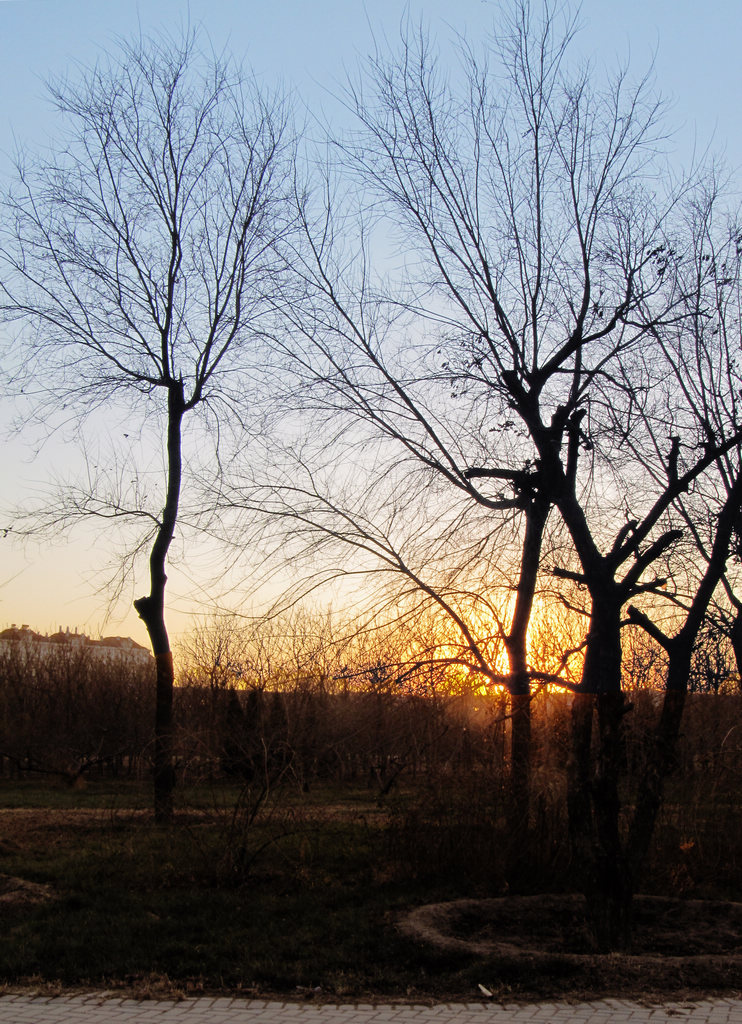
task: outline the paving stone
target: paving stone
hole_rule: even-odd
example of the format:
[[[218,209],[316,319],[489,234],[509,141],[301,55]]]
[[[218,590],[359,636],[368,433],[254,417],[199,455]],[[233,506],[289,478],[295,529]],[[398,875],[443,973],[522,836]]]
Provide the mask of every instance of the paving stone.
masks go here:
[[[469,1003],[460,1005],[354,1004],[318,1005],[235,999],[226,997],[155,1001],[140,1001],[111,994],[97,992],[55,997],[44,994],[13,994],[0,997],[0,1024],[172,1024],[257,1024],[427,1024],[548,1024],[555,1021],[569,1021],[575,1024],[676,1024],[684,1019],[696,1024],[742,1024],[742,999],[727,998],[694,1002],[671,1002],[661,1006],[645,1006],[617,999],[578,1004],[557,1003],[523,1004]]]

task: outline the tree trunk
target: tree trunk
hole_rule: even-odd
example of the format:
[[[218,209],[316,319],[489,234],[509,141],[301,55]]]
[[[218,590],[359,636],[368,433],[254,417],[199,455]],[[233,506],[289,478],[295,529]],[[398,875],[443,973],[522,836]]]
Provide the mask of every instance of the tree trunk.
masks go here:
[[[662,800],[665,780],[672,770],[675,760],[677,745],[686,698],[686,689],[669,689],[665,692],[659,721],[653,734],[651,748],[647,752],[646,764],[642,777],[640,790],[637,794],[635,809],[631,825],[629,847],[633,877],[638,878],[647,856]]]
[[[573,858],[581,875],[584,868],[590,866],[594,854],[591,779],[591,754],[595,698],[593,694],[580,692],[574,695],[571,710],[571,747],[567,770],[568,789],[567,794],[570,841]]]
[[[174,534],[177,517],[182,475],[182,452],[181,429],[185,408],[182,381],[171,381],[168,394],[167,455],[167,487],[166,502],[150,556],[150,594],[134,601],[134,607],[147,628],[156,665],[156,697],[154,763],[154,806],[155,822],[166,825],[172,821],[175,780],[173,757],[173,706],[174,672],[173,659],[164,617],[166,577],[165,569],[167,553]]]
[[[530,683],[526,655],[526,632],[528,621],[527,616],[524,620],[524,628],[516,634],[514,629],[506,640],[510,665],[509,695],[510,715],[510,774],[506,810],[508,837],[508,862],[506,866],[507,876],[511,885],[517,885],[521,879],[529,874],[530,860],[530,837],[529,833],[531,789],[531,704]]]
[[[175,774],[173,760],[173,709],[174,669],[172,655],[170,651],[156,656],[157,676],[156,689],[155,739],[153,780],[154,788],[154,807],[155,821],[160,824],[171,823],[173,816],[173,798],[175,786]]]
[[[511,723],[511,747],[510,782],[507,805],[508,849],[508,863],[506,868],[509,884],[517,886],[522,879],[530,874],[531,857],[530,842],[531,749],[531,695],[527,693],[510,695]]]
[[[623,692],[599,694],[597,698],[598,726],[598,748],[592,796],[594,811],[596,838],[594,876],[590,883],[592,891],[588,909],[598,949],[602,951],[623,951],[630,947],[631,940],[633,884],[625,847],[620,834],[620,812],[621,808],[618,783],[624,758],[622,722],[626,709]]]
[[[530,861],[531,745],[531,691],[527,651],[527,637],[540,565],[543,534],[551,503],[538,490],[532,497],[525,510],[525,530],[515,607],[509,633],[505,640],[509,660],[510,678],[509,683],[511,718],[511,757],[507,817],[509,844],[508,878],[512,884],[529,872]]]
[[[622,724],[626,706],[621,688],[620,597],[617,588],[612,586],[593,595],[589,643],[583,671],[582,692],[575,696],[572,713],[572,753],[568,778],[570,829],[573,854],[582,879],[589,920],[597,947],[601,951],[623,950],[629,947],[631,939],[631,908],[633,889],[630,870],[620,832],[620,798],[618,784],[623,759]],[[597,710],[597,730],[593,722],[593,712]]]
[[[741,681],[740,685],[742,686],[742,607],[735,607],[735,615],[731,626],[730,637],[738,673]]]

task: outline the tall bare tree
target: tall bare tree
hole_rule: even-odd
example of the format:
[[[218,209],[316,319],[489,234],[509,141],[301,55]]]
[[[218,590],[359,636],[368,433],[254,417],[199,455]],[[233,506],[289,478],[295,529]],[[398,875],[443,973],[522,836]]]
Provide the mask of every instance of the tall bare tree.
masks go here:
[[[295,332],[305,337],[304,357],[293,366],[318,403],[342,411],[394,441],[403,454],[486,510],[520,512],[522,521],[518,598],[503,636],[508,650],[513,708],[528,691],[527,627],[538,576],[543,569],[542,532],[550,509],[556,509],[571,539],[572,554],[554,569],[556,577],[587,592],[589,619],[582,676],[574,703],[569,816],[598,942],[608,949],[628,944],[636,865],[621,838],[618,770],[623,718],[629,707],[623,691],[621,633],[625,604],[662,591],[666,563],[683,535],[673,511],[679,499],[739,444],[738,422],[699,441],[692,396],[677,383],[685,369],[667,348],[671,337],[693,346],[692,286],[677,271],[695,260],[696,230],[678,214],[695,187],[689,180],[662,188],[663,112],[646,79],[633,84],[625,71],[598,82],[593,69],[569,66],[568,53],[575,26],[566,8],[545,1],[537,13],[526,0],[516,0],[495,30],[488,55],[462,49],[463,92],[456,92],[424,33],[406,35],[398,53],[377,52],[345,97],[359,127],[338,145],[355,190],[367,202],[369,238],[396,237],[403,281],[390,296],[389,277],[373,290],[366,269],[375,253],[370,243],[355,260],[337,251],[334,217],[305,212],[304,301],[295,305]],[[685,647],[715,582],[704,575],[683,642]],[[350,523],[346,506],[331,529],[357,543],[357,516]],[[726,525],[718,531],[718,566],[726,560]],[[674,423],[684,430],[682,441],[674,441]],[[666,408],[654,401],[657,381]],[[348,285],[360,265],[363,277]],[[315,519],[322,529],[323,502]]]
[[[645,448],[629,437],[626,442],[635,449],[637,461],[662,473],[655,483],[657,491],[675,495],[668,523],[683,531],[685,541],[675,549],[664,586],[653,594],[648,609],[639,602],[628,607],[629,620],[643,627],[663,651],[667,660],[666,692],[645,777],[635,803],[627,843],[634,876],[646,853],[661,797],[663,781],[674,758],[694,654],[708,616],[724,604],[724,591],[734,610],[734,589],[742,497],[742,467],[739,345],[741,316],[742,238],[737,215],[731,213],[715,175],[710,176],[705,192],[699,189],[689,205],[682,250],[675,250],[665,269],[682,313],[674,327],[659,334],[652,354],[659,363],[651,374],[660,426],[650,424],[641,434]],[[700,461],[706,469],[702,474],[687,475]],[[733,613],[729,629],[733,643],[736,623]],[[685,477],[687,485],[678,492],[676,484]]]
[[[245,369],[270,306],[280,263],[277,250],[290,222],[285,183],[292,164],[287,112],[279,98],[263,94],[251,79],[227,61],[206,56],[192,34],[178,41],[155,37],[126,44],[75,79],[56,82],[49,90],[65,127],[53,151],[19,159],[17,182],[4,198],[1,249],[3,318],[18,325],[18,342],[46,416],[55,417],[62,405],[80,410],[126,408],[133,425],[148,417],[161,427],[164,463],[161,491],[148,505],[139,495],[114,499],[83,484],[74,503],[61,510],[58,519],[90,515],[135,518],[148,524],[144,544],[149,545],[149,592],[134,604],[147,629],[157,664],[157,706],[155,764],[155,814],[160,822],[171,817],[173,788],[172,741],[173,660],[165,620],[166,565],[177,527],[184,473],[183,430],[196,414],[217,432],[226,409],[235,423],[236,371]]]

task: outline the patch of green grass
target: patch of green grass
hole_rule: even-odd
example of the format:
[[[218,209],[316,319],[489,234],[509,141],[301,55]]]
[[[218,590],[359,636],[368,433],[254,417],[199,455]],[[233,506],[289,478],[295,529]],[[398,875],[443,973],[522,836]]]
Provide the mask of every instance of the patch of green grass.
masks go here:
[[[408,987],[407,974],[389,912],[401,897],[373,883],[368,837],[346,828],[332,836],[322,835],[302,843],[295,836],[269,865],[239,886],[215,887],[203,859],[194,858],[189,836],[184,830],[169,831],[134,823],[125,828],[76,829],[69,842],[24,851],[24,857],[4,857],[0,867],[6,874],[24,870],[26,876],[50,883],[61,895],[57,901],[31,910],[12,912],[0,937],[0,977],[6,981],[35,975],[69,984],[144,976],[153,972],[184,982],[197,982],[210,988],[255,986],[283,992],[303,986],[358,992],[384,984],[386,992]],[[341,878],[337,873],[341,858],[346,869]],[[307,843],[317,844],[309,855]]]
[[[51,885],[59,897],[47,904],[10,910],[0,933],[0,980],[6,983],[32,977],[69,984],[125,982],[157,974],[189,989],[245,989],[285,993],[321,986],[324,992],[350,998],[370,992],[402,996],[412,989],[429,992],[432,974],[440,974],[440,959],[418,949],[396,931],[395,916],[401,909],[428,897],[433,891],[399,875],[386,860],[385,820],[379,813],[373,792],[358,792],[342,807],[333,791],[322,801],[316,791],[304,807],[298,790],[266,809],[256,825],[230,832],[229,792],[223,792],[220,808],[204,811],[211,801],[202,793],[195,811],[181,813],[172,829],[155,827],[148,815],[106,810],[106,805],[123,806],[131,792],[89,788],[85,805],[76,817],[58,790],[26,787],[10,799],[7,790],[5,806],[18,807],[23,794],[38,813],[4,816],[4,843],[0,843],[0,872]],[[230,843],[243,842],[247,853],[246,870],[226,872],[220,867]],[[450,987],[456,970],[448,958],[441,985]],[[446,883],[434,895],[458,894],[456,887]],[[97,804],[100,814],[84,813]]]
[[[152,804],[151,785],[143,781],[98,779],[87,780],[79,787],[71,786],[63,780],[43,778],[15,780],[0,779],[0,808],[47,808],[60,810],[94,808],[102,809],[121,808],[145,809]]]

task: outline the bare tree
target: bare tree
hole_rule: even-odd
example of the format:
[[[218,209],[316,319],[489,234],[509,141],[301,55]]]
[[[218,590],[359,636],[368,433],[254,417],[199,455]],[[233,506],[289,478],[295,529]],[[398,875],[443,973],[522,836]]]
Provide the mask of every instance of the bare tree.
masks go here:
[[[691,287],[678,270],[694,262],[697,231],[678,214],[695,188],[690,180],[659,188],[664,121],[646,78],[633,85],[626,70],[598,84],[590,67],[571,71],[566,57],[575,26],[564,9],[545,1],[539,18],[524,0],[497,27],[488,57],[463,48],[464,95],[455,93],[424,33],[407,35],[398,54],[377,53],[346,97],[359,129],[338,145],[354,184],[372,212],[368,229],[400,239],[403,284],[370,286],[371,244],[354,260],[335,248],[339,231],[329,203],[323,216],[305,208],[304,301],[295,305],[294,331],[306,339],[303,359],[293,351],[295,373],[317,404],[346,414],[394,442],[403,456],[492,514],[519,512],[522,523],[517,600],[502,635],[508,649],[513,709],[534,675],[527,654],[528,621],[543,559],[543,529],[550,509],[556,509],[570,537],[571,551],[553,567],[554,577],[588,594],[583,670],[573,706],[569,819],[598,943],[608,949],[628,944],[637,863],[622,841],[618,771],[623,717],[630,708],[622,688],[621,630],[626,603],[663,592],[663,567],[682,538],[676,503],[739,445],[739,422],[699,439],[692,396],[677,383],[686,369],[671,353],[668,338],[693,347]],[[714,570],[700,576],[679,648],[687,651],[727,556],[728,520],[714,532]],[[334,522],[327,526],[325,496],[302,519],[356,545],[370,534],[364,519],[333,496]],[[683,676],[685,653],[669,668],[672,678]],[[664,409],[654,400],[658,380]]]
[[[226,410],[237,427],[233,397],[245,385],[229,375],[245,368],[271,302],[279,265],[277,247],[290,222],[284,182],[291,160],[287,113],[279,99],[261,94],[254,82],[225,61],[204,55],[193,35],[181,40],[145,39],[125,45],[75,80],[55,82],[49,89],[66,129],[52,155],[39,154],[18,161],[18,181],[4,200],[1,243],[3,314],[20,328],[18,339],[42,402],[42,414],[53,417],[71,404],[82,413],[101,406],[109,416],[119,402],[134,425],[150,417],[160,427],[165,461],[161,493],[147,502],[141,492],[117,497],[82,483],[75,500],[58,510],[57,522],[91,515],[134,520],[147,525],[141,548],[149,547],[150,591],[134,604],[147,629],[157,664],[155,812],[159,822],[171,817],[174,780],[171,754],[173,662],[165,620],[166,563],[177,526],[184,475],[183,427],[200,410],[200,423],[218,429]]]
[[[723,210],[725,200],[713,175],[705,192],[698,190],[689,206],[684,252],[668,261],[667,273],[683,313],[674,328],[658,334],[655,359],[663,355],[653,389],[662,412],[642,434],[655,457],[656,491],[674,498],[668,525],[682,528],[685,543],[676,545],[663,586],[652,594],[648,609],[632,603],[628,610],[629,620],[641,626],[663,651],[667,661],[666,692],[642,786],[637,796],[627,846],[635,875],[648,849],[666,775],[674,759],[686,697],[692,680],[693,659],[701,656],[706,626],[723,601],[723,591],[734,602],[732,556],[736,554],[742,496],[742,472],[739,345],[742,236],[736,219]],[[652,458],[631,438],[638,461],[648,466]],[[734,637],[734,618],[729,632]]]

